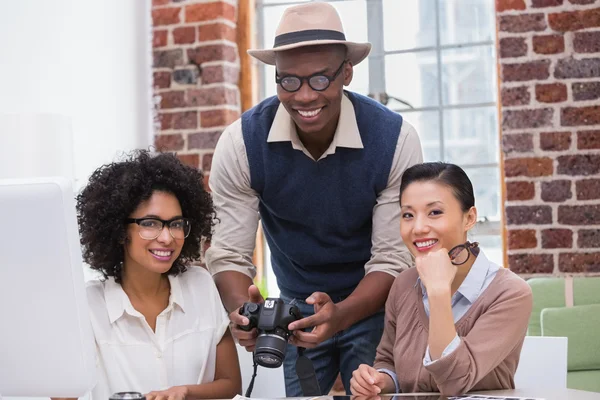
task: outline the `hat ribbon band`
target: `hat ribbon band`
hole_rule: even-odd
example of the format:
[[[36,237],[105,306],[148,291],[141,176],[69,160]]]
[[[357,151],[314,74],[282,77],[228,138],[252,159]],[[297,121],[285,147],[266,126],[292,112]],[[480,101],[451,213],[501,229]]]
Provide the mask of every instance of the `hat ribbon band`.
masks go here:
[[[274,42],[274,48],[297,43],[318,40],[334,40],[345,41],[346,39],[343,32],[332,30],[312,29],[314,30],[306,30],[286,33],[276,36]]]

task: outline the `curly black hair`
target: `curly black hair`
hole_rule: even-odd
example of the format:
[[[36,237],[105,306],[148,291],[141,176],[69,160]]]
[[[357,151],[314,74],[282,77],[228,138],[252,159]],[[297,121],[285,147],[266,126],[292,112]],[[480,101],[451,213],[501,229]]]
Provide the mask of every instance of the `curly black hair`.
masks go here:
[[[137,150],[125,155],[125,160],[103,165],[92,174],[87,185],[77,197],[77,213],[83,251],[83,258],[93,269],[101,272],[105,279],[113,276],[116,282],[121,283],[126,227],[124,221],[141,203],[149,199],[155,191],[167,192],[174,195],[180,203],[183,216],[190,219],[192,223],[190,235],[186,238],[179,256],[174,262],[168,274],[176,275],[185,271],[189,263],[200,258],[201,242],[203,237],[210,240],[216,216],[210,194],[204,189],[202,172],[192,167],[183,164],[174,154],[166,153],[154,154],[146,150]]]

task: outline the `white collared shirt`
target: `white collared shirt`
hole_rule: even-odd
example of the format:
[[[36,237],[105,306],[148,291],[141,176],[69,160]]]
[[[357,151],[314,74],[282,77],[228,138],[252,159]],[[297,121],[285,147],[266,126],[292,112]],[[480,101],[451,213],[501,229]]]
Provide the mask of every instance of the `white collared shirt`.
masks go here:
[[[136,391],[144,394],[154,390],[163,390],[173,386],[207,383],[214,380],[217,346],[228,327],[229,321],[211,275],[202,267],[190,266],[186,272],[177,276],[169,276],[171,291],[168,307],[157,316],[155,332],[150,328],[142,314],[135,310],[120,284],[111,279],[105,281],[95,280],[88,283],[87,293],[97,352],[98,382],[92,391],[92,400],[107,400],[112,393],[124,391]]]
[[[215,149],[209,179],[213,200],[219,219],[212,237],[211,246],[206,253],[206,261],[212,275],[225,271],[238,271],[252,278],[257,274],[252,260],[259,217],[259,197],[257,192],[252,189],[250,181],[250,169],[243,137],[241,119],[238,119],[223,132]],[[423,162],[422,150],[417,132],[411,124],[403,120],[393,159],[387,186],[377,197],[376,204],[373,210],[372,253],[370,260],[365,264],[365,273],[380,271],[396,276],[399,272],[413,265],[413,260],[399,234],[400,218],[399,189],[403,172],[410,166]],[[320,156],[319,160],[335,153],[337,147],[362,149],[363,145],[357,123],[353,105],[347,97],[343,96],[339,120],[332,142],[327,150]],[[294,149],[303,152],[308,158],[314,159],[299,139],[294,122],[285,108],[280,103],[266,142],[290,142]]]

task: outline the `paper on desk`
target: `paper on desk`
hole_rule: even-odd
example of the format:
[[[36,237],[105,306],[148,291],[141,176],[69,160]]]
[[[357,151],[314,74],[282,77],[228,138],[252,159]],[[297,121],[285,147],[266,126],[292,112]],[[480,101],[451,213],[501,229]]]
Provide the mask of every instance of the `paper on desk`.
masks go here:
[[[504,396],[497,396],[475,395],[464,395],[458,396],[448,397],[448,400],[510,400],[545,400],[541,398],[526,397]]]
[[[315,397],[299,397],[295,399],[302,400],[333,400],[333,397],[329,396],[319,396]],[[231,400],[266,400],[268,399],[258,398],[251,398],[239,395],[237,395]]]

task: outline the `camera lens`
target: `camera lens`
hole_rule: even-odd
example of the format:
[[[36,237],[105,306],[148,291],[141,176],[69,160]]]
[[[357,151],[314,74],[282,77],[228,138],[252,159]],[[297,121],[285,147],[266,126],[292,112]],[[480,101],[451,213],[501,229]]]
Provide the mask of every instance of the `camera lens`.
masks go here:
[[[282,363],[285,356],[285,352],[287,344],[287,340],[282,336],[274,334],[262,334],[258,336],[255,351],[255,360],[258,365],[269,368],[278,368]]]
[[[138,392],[117,392],[110,396],[108,400],[145,400],[145,396],[142,394]]]

